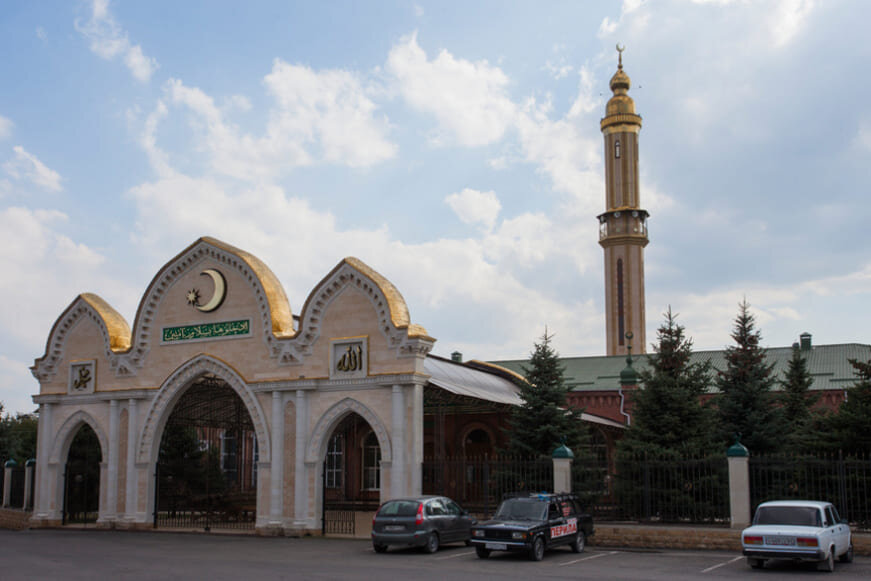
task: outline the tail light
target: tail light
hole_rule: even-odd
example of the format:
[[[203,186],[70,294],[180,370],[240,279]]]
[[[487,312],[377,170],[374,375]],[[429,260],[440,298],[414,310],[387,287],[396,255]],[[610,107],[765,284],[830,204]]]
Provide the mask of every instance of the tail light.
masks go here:
[[[743,538],[744,544],[751,545],[759,545],[763,544],[763,536],[744,536]]]
[[[423,524],[423,511],[424,507],[423,503],[419,504],[419,505],[417,510],[415,524],[418,525]]]
[[[818,547],[818,541],[816,537],[798,537],[796,540],[797,546],[804,547]]]

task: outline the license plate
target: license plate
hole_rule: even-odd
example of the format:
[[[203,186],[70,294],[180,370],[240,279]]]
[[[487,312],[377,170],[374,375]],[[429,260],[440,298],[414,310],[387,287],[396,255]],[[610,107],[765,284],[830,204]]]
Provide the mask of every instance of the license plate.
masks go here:
[[[385,531],[393,532],[398,531],[403,531],[405,527],[401,525],[386,525],[384,528]]]
[[[783,536],[772,536],[770,537],[765,537],[765,542],[767,545],[788,546],[795,546],[796,542],[795,537]]]
[[[485,546],[486,549],[495,550],[503,550],[501,551],[507,550],[507,545],[504,543],[486,543]]]

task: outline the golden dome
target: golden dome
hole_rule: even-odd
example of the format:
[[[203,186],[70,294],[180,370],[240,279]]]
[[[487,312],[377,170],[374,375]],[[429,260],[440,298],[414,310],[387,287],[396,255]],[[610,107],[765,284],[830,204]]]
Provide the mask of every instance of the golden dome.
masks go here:
[[[612,97],[608,102],[606,108],[606,117],[626,114],[635,115],[634,100],[628,96],[628,91],[631,85],[631,81],[628,75],[623,71],[622,62],[622,53],[624,49],[618,45],[617,48],[619,56],[618,59],[618,69],[612,77],[610,81],[610,87],[613,93]]]

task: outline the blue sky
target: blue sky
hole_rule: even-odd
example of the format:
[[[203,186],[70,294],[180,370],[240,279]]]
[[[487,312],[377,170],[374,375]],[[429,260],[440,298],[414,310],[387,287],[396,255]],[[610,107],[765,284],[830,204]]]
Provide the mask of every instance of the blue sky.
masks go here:
[[[604,354],[602,259],[595,216],[604,210],[601,119],[620,42],[637,109],[645,121],[640,137],[642,205],[651,213],[646,254],[648,341],[670,304],[699,350],[724,348],[740,301],[746,296],[768,346],[790,345],[805,330],[819,343],[868,342],[871,259],[865,230],[871,211],[871,120],[867,2],[854,1],[458,2],[165,2],[5,1],[0,9],[0,310],[0,399],[9,411],[29,411],[38,386],[27,368],[42,354],[53,321],[80,292],[95,292],[131,322],[141,296],[157,269],[200,236],[211,235],[260,256],[281,279],[296,314],[313,286],[345,256],[355,255],[393,281],[406,298],[412,318],[438,339],[433,353],[485,359],[524,358],[547,325],[562,355]]]

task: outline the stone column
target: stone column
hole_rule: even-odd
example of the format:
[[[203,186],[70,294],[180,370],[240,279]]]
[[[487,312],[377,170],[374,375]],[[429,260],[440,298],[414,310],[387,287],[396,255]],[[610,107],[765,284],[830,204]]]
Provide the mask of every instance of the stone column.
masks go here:
[[[126,520],[133,523],[136,519],[137,509],[137,490],[136,457],[135,459],[136,449],[138,416],[137,409],[137,400],[132,398],[128,400],[128,422],[126,476],[125,502]]]
[[[284,402],[281,391],[272,391],[271,451],[269,527],[280,527],[282,523],[283,485],[284,439]]]
[[[411,404],[412,434],[410,434],[411,442],[406,446],[412,455],[408,469],[410,472],[411,489],[408,491],[410,495],[420,495],[422,490],[423,437],[423,384],[415,384],[410,388]]]
[[[305,452],[306,436],[308,429],[308,423],[307,396],[305,391],[299,389],[296,393],[295,475],[294,480],[294,524],[298,527],[307,526],[308,518],[308,483],[305,459]]]
[[[106,521],[112,521],[116,520],[118,505],[118,479],[119,445],[120,408],[118,399],[112,399],[109,403],[110,410],[109,417],[109,430],[106,501],[107,511],[101,520]]]
[[[34,505],[34,517],[43,521],[51,518],[52,499],[51,476],[49,468],[49,462],[53,440],[52,435],[52,425],[53,405],[48,403],[40,403],[38,428],[36,481]]]
[[[390,496],[395,497],[403,496],[409,493],[407,480],[405,476],[405,458],[406,450],[405,427],[404,400],[403,387],[399,385],[392,385],[392,459],[390,485]],[[382,501],[387,499],[382,497]]]
[[[748,527],[751,521],[751,510],[749,476],[749,453],[746,447],[740,444],[736,436],[736,443],[727,450],[729,481],[730,515],[731,528],[738,529]]]

